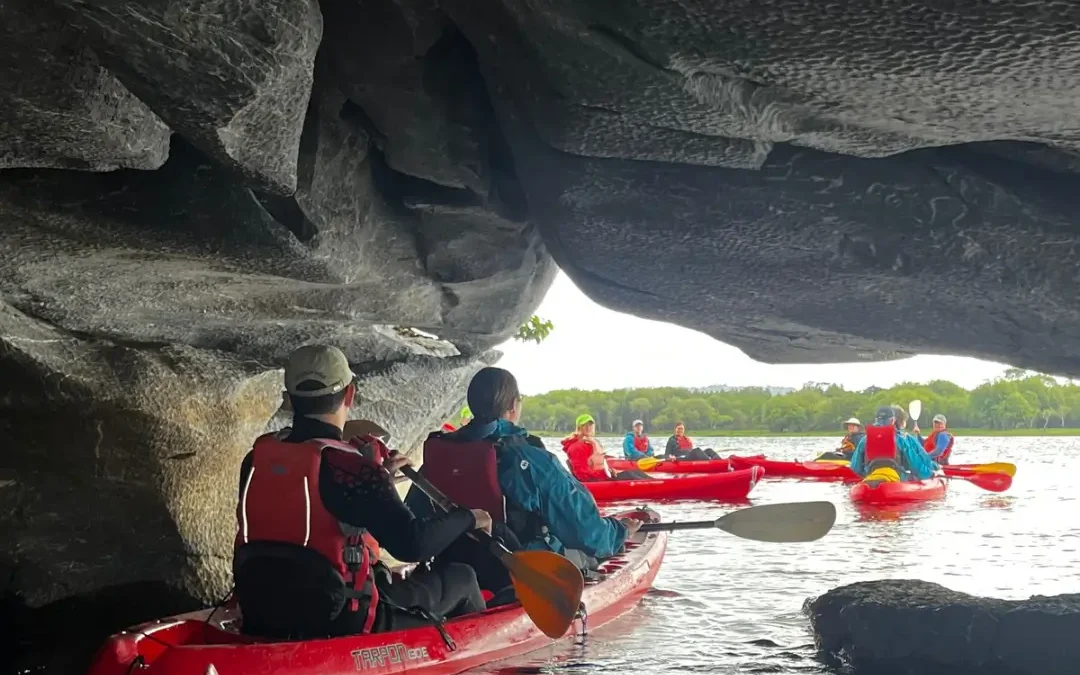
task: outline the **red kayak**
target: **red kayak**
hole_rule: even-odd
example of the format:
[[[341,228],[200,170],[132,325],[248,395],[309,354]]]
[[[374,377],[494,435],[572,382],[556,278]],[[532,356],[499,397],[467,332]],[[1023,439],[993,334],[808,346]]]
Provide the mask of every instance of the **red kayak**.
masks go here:
[[[445,622],[446,640],[434,626],[382,633],[299,642],[266,642],[243,636],[236,630],[240,619],[237,610],[198,611],[136,626],[109,638],[96,655],[88,675],[341,675],[405,673],[450,675],[497,660],[522,654],[547,646],[552,641],[537,629],[517,603]],[[626,546],[626,552],[601,564],[601,580],[588,583],[582,598],[589,630],[606,623],[630,610],[651,586],[666,550],[667,532],[636,535]],[[660,517],[653,511],[636,511],[656,523]],[[566,635],[574,635],[582,629],[577,622]]]
[[[854,485],[850,488],[850,496],[853,502],[876,505],[929,500],[941,498],[946,494],[946,482],[944,478],[937,477],[922,481],[911,481],[868,483],[861,482]]]
[[[755,466],[762,467],[770,478],[803,478],[819,480],[827,480],[850,481],[858,480],[858,476],[847,466],[821,462],[809,462],[770,460],[762,456],[744,457],[733,455],[728,458],[732,469],[736,470],[749,468]]]
[[[625,500],[669,501],[682,500],[705,500],[738,501],[745,500],[752,489],[765,473],[763,469],[754,467],[745,470],[711,474],[661,477],[637,480],[622,480],[592,481],[584,483],[597,502],[605,502]]]
[[[727,459],[718,459],[714,460],[665,460],[648,469],[649,472],[678,474],[685,473],[721,473],[730,471],[731,467]],[[608,458],[607,462],[610,468],[616,471],[639,470],[640,468],[635,460],[617,459]]]

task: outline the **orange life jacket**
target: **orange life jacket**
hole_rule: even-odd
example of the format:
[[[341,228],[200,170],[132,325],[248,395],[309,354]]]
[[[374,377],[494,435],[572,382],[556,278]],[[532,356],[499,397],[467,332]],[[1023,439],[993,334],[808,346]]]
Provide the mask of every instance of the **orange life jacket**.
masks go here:
[[[938,434],[948,432],[947,428],[939,431],[935,430],[924,440],[923,447],[927,453],[933,452],[936,448]],[[948,444],[940,456],[935,459],[940,463],[947,462],[955,441],[955,436],[950,433],[950,436]]]
[[[272,542],[290,544],[316,551],[334,567],[349,590],[346,610],[358,612],[361,598],[369,598],[363,632],[370,632],[374,624],[379,596],[374,580],[374,564],[378,561],[380,550],[378,542],[365,530],[340,522],[324,507],[319,490],[319,477],[323,450],[329,448],[360,455],[370,462],[380,464],[385,452],[373,458],[359,451],[356,445],[332,439],[316,439],[299,443],[286,443],[282,434],[265,434],[255,441],[252,453],[252,464],[237,509],[238,530],[235,548],[254,542]],[[372,436],[361,442],[383,444]]]

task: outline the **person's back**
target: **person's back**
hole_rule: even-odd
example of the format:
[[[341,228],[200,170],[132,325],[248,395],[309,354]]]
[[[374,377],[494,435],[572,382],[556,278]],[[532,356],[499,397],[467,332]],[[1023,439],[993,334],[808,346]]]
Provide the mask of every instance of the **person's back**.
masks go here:
[[[542,442],[517,425],[521,402],[513,376],[502,368],[484,368],[475,376],[469,388],[469,404],[475,416],[472,422],[452,434],[433,434],[427,442],[442,444],[488,442],[496,453],[498,487],[506,504],[506,524],[524,549],[549,549],[567,555],[581,566],[588,562],[584,557],[607,558],[620,551],[627,536],[637,530],[640,521],[602,517],[590,493],[543,446]],[[430,507],[430,502],[413,488],[405,502],[417,510]]]
[[[937,466],[922,450],[914,438],[898,429],[896,425],[896,412],[890,407],[879,408],[874,424],[866,427],[864,436],[858,443],[851,459],[850,466],[858,475],[868,479],[891,480],[923,480],[932,476]]]
[[[242,463],[237,514],[238,529],[233,560],[235,587],[247,634],[276,639],[296,639],[378,631],[426,622],[405,609],[415,608],[439,616],[483,610],[484,604],[472,570],[462,565],[435,575],[421,572],[400,583],[388,584],[378,561],[381,547],[403,562],[430,559],[467,530],[491,525],[486,512],[463,509],[421,521],[402,505],[390,473],[408,462],[372,436],[346,443],[341,433],[356,391],[347,361],[338,349],[321,346],[303,347],[292,354],[285,370],[286,389],[294,414],[293,428],[260,437]]]

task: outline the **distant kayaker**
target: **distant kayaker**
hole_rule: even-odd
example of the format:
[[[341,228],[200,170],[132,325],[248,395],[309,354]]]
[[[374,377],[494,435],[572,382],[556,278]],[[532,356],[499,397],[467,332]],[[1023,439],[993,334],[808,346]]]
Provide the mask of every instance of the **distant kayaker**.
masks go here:
[[[582,414],[575,419],[575,432],[562,440],[562,447],[567,456],[568,466],[574,477],[583,482],[609,480],[633,480],[650,478],[647,473],[639,470],[630,470],[614,473],[607,464],[605,451],[599,440],[595,436],[595,420],[590,414]]]
[[[888,481],[905,480],[924,480],[932,476],[938,467],[923,450],[914,437],[901,430],[904,415],[902,410],[889,406],[878,408],[873,425],[866,427],[865,436],[859,440],[850,462],[851,469],[860,476]]]
[[[677,460],[700,460],[719,459],[719,455],[711,448],[704,449],[695,447],[692,439],[685,435],[685,424],[681,421],[677,421],[674,427],[674,434],[667,440],[664,457]]]
[[[916,421],[914,431],[923,447],[930,457],[941,465],[948,465],[955,438],[947,429],[947,420],[945,415],[938,413],[932,419],[933,430],[929,436],[924,439],[921,435]]]
[[[445,477],[423,472],[437,486],[467,480],[475,503],[505,503],[505,525],[511,536],[507,546],[529,549],[544,549],[563,554],[584,569],[595,568],[597,560],[613,556],[621,550],[626,538],[636,532],[641,522],[637,520],[602,517],[592,496],[562,465],[537,436],[530,434],[518,424],[522,410],[522,400],[516,380],[510,372],[500,368],[488,367],[480,370],[470,383],[467,394],[470,407],[475,416],[468,424],[452,434],[433,433],[425,443],[425,453],[455,449],[467,445],[475,450],[486,443],[495,452],[497,485],[488,482],[489,473],[482,452],[463,453],[459,472]],[[500,573],[484,567],[483,559],[492,560],[485,549],[469,552],[470,543],[455,544],[455,551],[469,560],[483,581]],[[414,486],[406,497],[406,503],[417,513],[428,513],[433,507],[429,499]]]
[[[450,421],[444,422],[441,427],[441,431],[445,433],[450,433],[465,425],[473,418],[469,407],[465,406],[459,414],[458,425],[456,425]]]
[[[632,431],[626,434],[623,441],[623,450],[625,458],[631,460],[640,460],[645,458],[654,456],[654,452],[648,437],[644,433],[644,426],[643,421],[639,419],[632,422]]]
[[[382,547],[400,561],[419,562],[435,556],[466,531],[491,528],[491,517],[484,510],[459,508],[430,518],[417,518],[402,502],[391,475],[409,461],[373,436],[343,440],[343,429],[357,392],[354,377],[344,353],[331,346],[309,345],[292,352],[284,369],[285,395],[293,414],[293,427],[259,437],[241,464],[237,533],[233,561],[235,592],[244,617],[245,633],[284,640],[365,633],[429,624],[430,620],[399,608],[418,608],[436,616],[453,616],[485,610],[485,603],[472,568],[455,564],[436,571],[419,570],[406,579],[389,584],[389,571],[377,560]]]
[[[843,423],[846,431],[846,434],[841,441],[839,447],[836,451],[826,453],[817,458],[819,460],[850,460],[860,440],[865,437],[865,432],[862,431],[862,424],[857,418],[851,417]]]

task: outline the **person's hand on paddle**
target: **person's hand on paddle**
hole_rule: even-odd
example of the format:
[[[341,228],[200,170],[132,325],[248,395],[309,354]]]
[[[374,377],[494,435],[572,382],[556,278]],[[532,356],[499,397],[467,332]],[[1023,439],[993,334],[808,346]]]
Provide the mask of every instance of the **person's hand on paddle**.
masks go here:
[[[487,511],[480,509],[470,509],[473,515],[476,523],[474,529],[482,530],[491,536],[492,524],[492,520],[490,515]]]
[[[913,427],[913,433],[917,435],[920,435],[920,429],[917,422],[914,422]]]
[[[627,517],[625,518],[619,518],[620,522],[627,528],[627,537],[634,536],[640,528],[643,522],[637,518]]]
[[[411,461],[408,457],[396,450],[391,450],[387,458],[383,462],[383,466],[392,476],[403,467],[408,466],[412,466]]]

